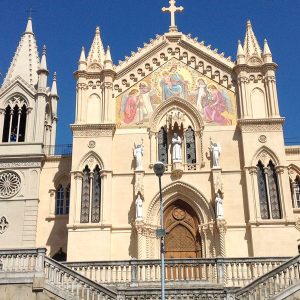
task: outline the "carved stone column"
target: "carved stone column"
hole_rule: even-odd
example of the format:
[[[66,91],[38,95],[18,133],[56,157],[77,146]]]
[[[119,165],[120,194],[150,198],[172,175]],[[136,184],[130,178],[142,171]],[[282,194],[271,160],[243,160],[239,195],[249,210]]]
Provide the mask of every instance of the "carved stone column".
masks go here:
[[[137,258],[138,260],[145,259],[145,243],[144,226],[144,222],[142,221],[135,221],[134,225],[136,230],[137,236]]]
[[[0,130],[0,142],[2,142],[3,134],[4,123],[5,113],[5,109],[0,109],[0,122],[2,130]]]
[[[55,200],[56,190],[54,189],[50,189],[49,192],[49,199],[50,197],[49,206],[49,215],[50,217],[54,217],[56,213],[55,208],[56,210],[56,198]]]
[[[249,170],[249,174],[248,175],[246,170],[246,177],[247,189],[248,201],[249,217],[250,221],[254,221],[257,222],[257,221],[260,217],[260,207],[258,191],[257,176],[257,168],[258,167],[254,166],[247,169]],[[250,182],[249,184],[247,179],[250,175]]]
[[[227,228],[226,224],[227,224],[225,220],[217,220],[217,226],[219,234],[219,238],[220,254],[221,257],[226,257],[226,251],[225,236]]]
[[[70,205],[69,222],[70,225],[73,225],[77,223],[80,223],[81,203],[82,182],[83,177],[83,173],[78,171],[74,171],[76,172],[72,172],[71,183],[72,188],[71,189],[70,201],[71,201]]]

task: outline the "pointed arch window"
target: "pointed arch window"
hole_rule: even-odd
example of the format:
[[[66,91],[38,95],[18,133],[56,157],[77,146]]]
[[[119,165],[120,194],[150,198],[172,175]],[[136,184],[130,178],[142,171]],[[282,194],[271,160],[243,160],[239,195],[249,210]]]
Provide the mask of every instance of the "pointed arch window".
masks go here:
[[[293,202],[293,207],[296,208],[300,208],[300,177],[298,174],[293,182],[291,180],[291,190]]]
[[[96,223],[100,222],[101,200],[101,173],[100,175],[101,170],[99,166],[97,165],[92,172],[87,165],[83,171],[82,191],[81,202],[81,214],[80,223],[87,223],[91,220],[92,223]]]
[[[194,130],[193,130],[190,125],[186,131],[186,160],[187,164],[195,164],[196,162],[196,150],[195,135]]]
[[[81,215],[80,222],[83,223],[88,223],[89,221],[90,200],[90,170],[87,165],[83,171],[82,189],[81,202]]]
[[[5,110],[4,122],[3,127],[2,142],[24,142],[25,140],[26,129],[27,113],[27,109],[26,105],[21,103],[20,105],[16,104],[15,106],[8,105]]]
[[[158,133],[158,157],[159,161],[163,162],[164,164],[168,164],[168,144],[167,133],[165,129],[165,128],[162,127]]]
[[[58,215],[65,215],[69,214],[70,195],[70,185],[64,187],[61,183],[56,190],[56,196],[55,203],[56,201],[55,214]]]
[[[280,194],[278,180],[278,175],[277,175],[274,163],[270,160],[266,168],[260,160],[257,165],[257,175],[259,194],[260,210],[262,219],[280,219],[281,217]]]

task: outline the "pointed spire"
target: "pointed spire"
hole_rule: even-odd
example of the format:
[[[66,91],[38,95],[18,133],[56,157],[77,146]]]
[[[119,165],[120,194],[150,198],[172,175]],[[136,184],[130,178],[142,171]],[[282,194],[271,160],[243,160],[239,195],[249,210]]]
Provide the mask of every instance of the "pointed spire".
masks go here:
[[[54,97],[58,97],[57,87],[56,76],[56,72],[54,72],[53,76],[53,80],[51,90],[51,96]]]
[[[78,63],[78,70],[82,71],[86,70],[87,63],[86,62],[85,50],[83,46],[81,52],[80,57]]]
[[[44,44],[43,48],[41,61],[39,71],[48,71],[47,67],[46,56],[46,47]]]
[[[103,45],[101,38],[100,32],[100,28],[96,26],[96,30],[93,42],[92,43],[88,56],[87,62],[89,65],[95,62],[98,63],[103,66],[105,57],[105,53]]]
[[[262,53],[261,49],[253,31],[252,26],[250,20],[247,21],[246,29],[246,33],[244,43],[244,49],[246,57],[250,57],[254,55],[261,57]]]
[[[264,39],[264,43],[263,58],[265,63],[269,63],[272,62],[272,54],[269,47],[267,40],[268,39]]]
[[[238,40],[237,58],[237,64],[244,64],[245,62],[245,52],[243,48],[240,40]]]
[[[30,16],[28,19],[26,28],[24,34],[29,33],[29,34],[33,34],[32,23],[32,19]]]
[[[113,64],[111,56],[110,48],[108,45],[105,57],[104,65],[104,69],[113,69]]]
[[[38,79],[37,71],[40,63],[39,58],[35,37],[32,28],[32,18],[28,18],[26,29],[21,38],[12,61],[5,78],[3,84],[3,86],[7,84],[15,78],[19,76],[29,84],[33,86],[37,83]]]

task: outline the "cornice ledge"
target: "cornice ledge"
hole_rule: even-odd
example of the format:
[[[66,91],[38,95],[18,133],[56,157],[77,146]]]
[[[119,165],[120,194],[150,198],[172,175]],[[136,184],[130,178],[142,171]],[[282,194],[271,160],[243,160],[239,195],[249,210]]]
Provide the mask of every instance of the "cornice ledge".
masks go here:
[[[280,117],[278,118],[270,118],[252,119],[238,119],[237,122],[240,127],[246,125],[269,125],[280,124],[280,125],[284,124],[285,120],[285,118]]]
[[[116,124],[114,123],[107,123],[105,124],[74,124],[70,125],[72,131],[74,136],[97,136],[95,135],[104,136],[113,136],[115,132],[116,128]]]
[[[300,146],[285,146],[285,153],[288,154],[300,154]]]

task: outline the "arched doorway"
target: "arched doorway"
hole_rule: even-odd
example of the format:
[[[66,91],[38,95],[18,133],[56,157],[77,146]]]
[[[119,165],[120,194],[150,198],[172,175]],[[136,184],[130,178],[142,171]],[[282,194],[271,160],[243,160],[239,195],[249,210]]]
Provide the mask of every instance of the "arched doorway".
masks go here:
[[[198,229],[199,222],[195,212],[187,203],[181,200],[176,200],[165,209],[164,214],[164,226],[166,230],[165,247],[165,258],[197,258],[202,256],[201,251],[201,239],[199,234]]]

